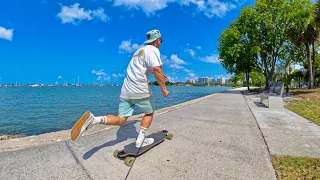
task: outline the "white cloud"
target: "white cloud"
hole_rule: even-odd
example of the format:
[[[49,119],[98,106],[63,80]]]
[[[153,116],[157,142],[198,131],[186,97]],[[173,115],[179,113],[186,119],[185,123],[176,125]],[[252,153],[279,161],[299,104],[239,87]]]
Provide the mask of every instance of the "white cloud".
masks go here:
[[[180,59],[176,54],[172,54],[171,57],[171,61],[175,64],[181,65],[182,64],[187,64],[184,60]]]
[[[230,1],[228,2],[222,2],[218,0],[184,0],[180,2],[180,3],[187,6],[194,5],[198,6],[197,7],[197,11],[204,13],[206,16],[210,18],[215,17],[221,17],[225,16],[227,12],[232,10],[236,8],[237,6]],[[238,4],[240,3],[236,0],[233,1]]]
[[[110,80],[110,76],[107,75],[107,73],[105,73],[103,69],[98,70],[100,71],[94,70],[93,69],[91,73],[97,76],[96,80],[98,81],[102,81],[101,82]]]
[[[188,52],[193,58],[195,56],[196,52],[192,49],[185,49],[185,52]]]
[[[162,54],[160,55],[161,57],[161,59],[164,64],[170,64],[170,61],[166,55]]]
[[[98,70],[100,71],[93,70],[91,73],[96,75],[97,76],[107,76],[107,74],[105,73],[103,69]]]
[[[135,52],[137,50],[142,47],[143,47],[143,45],[135,44],[137,43],[133,44],[131,43],[131,39],[127,41],[122,41],[120,45],[119,44],[120,53],[126,52],[131,53]]]
[[[58,76],[58,79],[63,79],[63,77],[62,76]]]
[[[162,55],[162,60],[164,63],[165,64],[169,65],[169,68],[178,70],[186,68],[185,67],[181,65],[186,65],[187,63],[183,60],[178,57],[178,55],[174,54],[172,54],[169,60],[167,57],[168,56]]]
[[[13,35],[13,29],[7,29],[1,26],[0,27],[0,39],[5,39],[11,41],[12,41]]]
[[[183,66],[183,65],[187,65],[188,63],[181,59],[175,54],[172,54],[169,60],[166,55],[161,55],[162,57],[162,59],[165,65],[166,63],[169,67],[170,68],[177,71],[182,70],[187,73],[189,78],[197,78],[193,71],[188,69]],[[174,71],[172,74],[176,74]]]
[[[99,81],[106,81],[110,80],[110,76],[98,76],[96,80]]]
[[[97,40],[102,43],[105,41],[105,37],[102,37]]]
[[[201,50],[201,46],[197,46],[195,47],[199,50]]]
[[[176,0],[114,0],[114,5],[117,6],[124,6],[130,9],[140,9],[145,12],[148,16],[151,15],[152,15],[157,11],[166,8],[168,3],[170,2],[174,2]]]
[[[112,76],[115,78],[124,77],[124,74],[119,74],[121,73],[117,74],[113,74]]]
[[[178,80],[179,82],[178,77],[171,76],[167,76],[167,80],[171,82],[178,82]]]
[[[87,10],[83,8],[79,8],[80,4],[79,3],[75,3],[75,4],[68,6],[61,6],[61,12],[60,12],[56,15],[61,19],[63,24],[68,23],[76,24],[80,24],[82,20],[88,20],[99,19],[104,22],[106,22],[110,19],[109,18],[104,12],[104,9],[103,9],[99,7],[98,9],[94,10],[93,11],[89,9]]]
[[[114,0],[114,6],[122,6],[126,7],[130,9],[141,10],[146,13],[147,16],[154,15],[156,12],[165,8],[170,4],[175,3],[181,6],[195,6],[197,12],[201,12],[205,15],[210,18],[215,17],[224,17],[227,12],[232,10],[238,7],[236,6],[242,4],[237,0],[232,0],[228,2],[223,2],[219,0]]]
[[[169,67],[173,69],[183,69],[184,67],[180,65],[176,64],[170,64]]]
[[[215,54],[213,54],[213,55],[200,58],[199,60],[204,62],[211,63],[220,63],[219,56]]]
[[[106,22],[110,20],[110,18],[104,13],[104,9],[100,7],[99,8],[95,10],[92,12],[92,16],[96,18],[101,20],[102,22]]]
[[[185,68],[184,71],[188,74],[189,78],[196,78],[196,76],[193,71]]]

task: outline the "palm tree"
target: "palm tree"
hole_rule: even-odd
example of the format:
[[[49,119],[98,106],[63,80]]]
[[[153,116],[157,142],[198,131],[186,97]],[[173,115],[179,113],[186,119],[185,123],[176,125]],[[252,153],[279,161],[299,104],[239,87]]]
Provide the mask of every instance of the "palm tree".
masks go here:
[[[308,87],[309,89],[313,87],[314,81],[313,71],[312,64],[313,66],[312,60],[314,57],[313,53],[314,55],[315,50],[314,45],[318,37],[318,32],[315,27],[315,23],[316,24],[314,20],[313,5],[308,4],[305,2],[299,4],[295,4],[298,5],[292,14],[289,25],[289,27],[286,32],[289,40],[295,45],[300,48],[305,50],[307,56],[309,79]],[[310,48],[311,46],[312,54],[312,58],[310,52]],[[306,5],[311,5],[309,6],[304,6],[304,3],[306,3]],[[298,3],[296,2],[291,2],[294,3]]]

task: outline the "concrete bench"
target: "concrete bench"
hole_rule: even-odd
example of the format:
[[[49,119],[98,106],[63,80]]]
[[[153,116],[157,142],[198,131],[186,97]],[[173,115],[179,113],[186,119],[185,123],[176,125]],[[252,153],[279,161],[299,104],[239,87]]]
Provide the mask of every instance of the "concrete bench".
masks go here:
[[[269,90],[266,91],[260,94],[260,103],[264,104],[268,104],[269,109],[270,108],[279,109],[284,107],[283,99],[282,96],[284,89],[284,84],[281,82],[277,83],[274,83],[270,85]],[[268,103],[265,103],[265,100],[268,100]]]

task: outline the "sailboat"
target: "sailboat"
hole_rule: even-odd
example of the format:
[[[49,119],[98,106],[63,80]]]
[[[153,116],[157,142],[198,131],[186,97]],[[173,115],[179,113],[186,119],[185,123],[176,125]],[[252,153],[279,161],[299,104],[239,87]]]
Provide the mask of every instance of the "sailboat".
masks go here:
[[[78,82],[76,86],[80,86],[79,81],[79,75],[78,77]]]

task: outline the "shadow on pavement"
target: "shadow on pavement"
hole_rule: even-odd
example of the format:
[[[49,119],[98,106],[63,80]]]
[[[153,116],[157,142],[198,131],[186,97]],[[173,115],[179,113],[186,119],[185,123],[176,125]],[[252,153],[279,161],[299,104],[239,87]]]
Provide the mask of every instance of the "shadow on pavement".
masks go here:
[[[99,146],[93,148],[87,152],[83,155],[83,159],[87,160],[88,159],[95,153],[99,151],[100,149],[114,145],[122,142],[125,141],[130,138],[137,138],[137,137],[139,133],[137,132],[135,124],[141,121],[136,120],[135,121],[131,121],[125,125],[120,127],[117,132],[116,135],[117,135],[117,139],[113,140]]]
[[[268,108],[268,106],[266,106],[266,105],[259,102],[254,102],[254,103],[257,107],[264,108]]]

